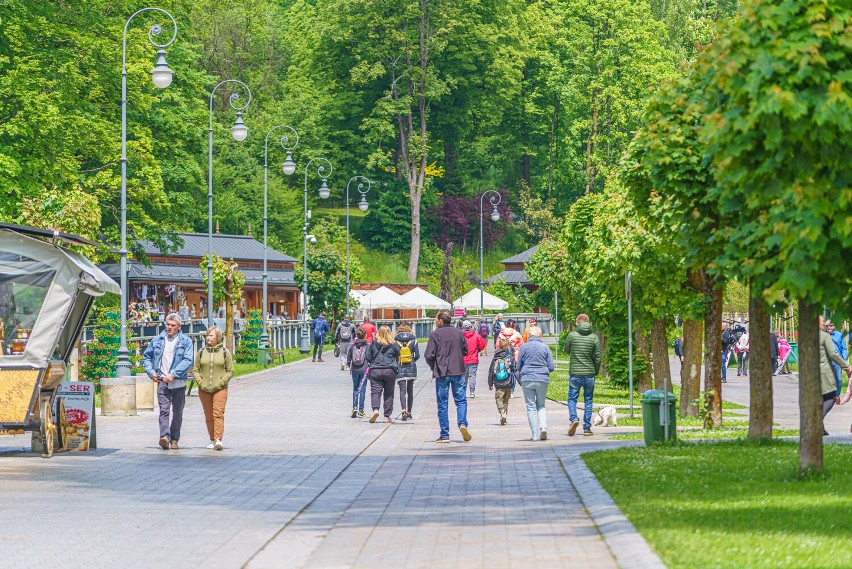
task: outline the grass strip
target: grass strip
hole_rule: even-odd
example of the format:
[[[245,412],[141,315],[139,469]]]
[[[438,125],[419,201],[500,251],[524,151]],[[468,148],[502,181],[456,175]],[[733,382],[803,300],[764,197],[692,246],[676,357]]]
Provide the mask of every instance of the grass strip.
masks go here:
[[[802,480],[797,479],[798,445],[792,442],[776,441],[760,444],[748,441],[727,441],[719,443],[656,445],[649,448],[625,448],[584,454],[583,459],[620,508],[670,568],[766,568],[793,567],[852,568],[852,548],[843,546],[849,535],[849,514],[852,504],[848,483],[852,475],[852,445],[825,445],[826,475]]]

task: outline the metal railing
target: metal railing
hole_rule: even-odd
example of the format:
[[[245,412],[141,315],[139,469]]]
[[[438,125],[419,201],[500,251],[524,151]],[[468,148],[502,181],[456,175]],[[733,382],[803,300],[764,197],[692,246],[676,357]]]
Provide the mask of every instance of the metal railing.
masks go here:
[[[278,350],[298,347],[302,324],[300,320],[289,320],[279,324],[270,324],[268,330],[271,348]],[[428,338],[435,328],[435,318],[418,318],[414,319],[380,319],[372,321],[377,328],[383,325],[389,326],[394,334],[401,324],[408,324],[418,338]],[[552,314],[504,314],[504,322],[509,319],[514,319],[518,330],[522,331],[529,325],[530,318],[535,318],[544,335],[558,334],[563,326],[553,320]],[[129,326],[133,332],[131,341],[140,343],[143,347],[164,330],[164,322],[152,322],[137,326]],[[181,331],[191,338],[196,351],[204,346],[207,327],[205,320],[193,320],[182,324]],[[85,326],[81,338],[81,343],[85,344],[93,341],[93,326]],[[234,334],[236,346],[240,343],[243,322],[238,321]],[[496,315],[486,315],[486,321],[491,329]],[[471,321],[475,323],[475,316],[470,316]]]

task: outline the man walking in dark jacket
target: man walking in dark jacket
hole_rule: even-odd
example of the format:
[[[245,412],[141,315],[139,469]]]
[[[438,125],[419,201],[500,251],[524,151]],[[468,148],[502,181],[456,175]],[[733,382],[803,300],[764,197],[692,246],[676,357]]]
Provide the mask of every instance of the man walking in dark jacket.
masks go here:
[[[435,442],[442,443],[449,443],[449,429],[448,406],[449,392],[451,387],[457,411],[457,422],[464,441],[471,441],[471,436],[468,430],[467,413],[466,387],[464,377],[465,370],[463,360],[467,350],[467,344],[461,331],[451,326],[451,318],[448,311],[442,309],[437,316],[439,326],[430,336],[424,354],[424,358],[431,369],[435,380],[440,436]]]
[[[568,435],[573,437],[578,427],[577,403],[581,387],[584,393],[584,436],[592,435],[591,426],[594,387],[595,383],[595,377],[599,371],[602,357],[600,339],[593,331],[587,314],[579,314],[576,320],[577,327],[568,335],[565,352],[570,357],[569,370],[569,385],[568,402],[571,424]]]

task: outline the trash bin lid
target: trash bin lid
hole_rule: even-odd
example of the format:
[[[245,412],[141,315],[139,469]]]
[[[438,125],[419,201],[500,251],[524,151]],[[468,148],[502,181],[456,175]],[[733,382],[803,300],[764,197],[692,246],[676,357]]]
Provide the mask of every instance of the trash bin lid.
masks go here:
[[[666,399],[670,401],[676,400],[676,396],[670,392],[667,393],[662,390],[658,390],[649,390],[643,393],[641,398],[641,402],[661,402]]]

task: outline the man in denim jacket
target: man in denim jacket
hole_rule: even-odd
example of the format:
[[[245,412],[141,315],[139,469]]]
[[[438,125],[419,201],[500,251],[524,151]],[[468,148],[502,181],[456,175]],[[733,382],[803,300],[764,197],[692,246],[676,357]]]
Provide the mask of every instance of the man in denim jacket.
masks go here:
[[[180,331],[180,315],[173,313],[167,316],[165,322],[165,331],[151,341],[145,350],[143,356],[143,367],[151,379],[158,384],[159,423],[160,433],[159,445],[164,449],[177,449],[186,397],[186,385],[187,373],[192,367],[194,362],[193,345],[192,340]],[[171,413],[171,422],[168,420]]]

